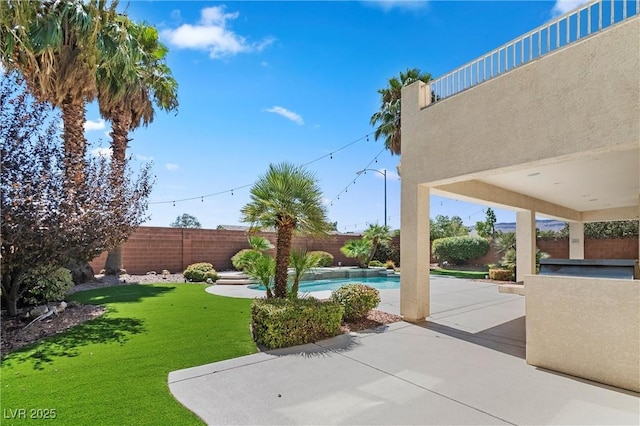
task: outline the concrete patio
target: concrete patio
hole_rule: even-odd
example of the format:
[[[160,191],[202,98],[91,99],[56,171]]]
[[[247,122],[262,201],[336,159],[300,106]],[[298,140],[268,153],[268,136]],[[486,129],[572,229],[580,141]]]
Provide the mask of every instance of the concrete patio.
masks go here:
[[[640,401],[639,394],[526,365],[525,358],[524,297],[499,293],[494,284],[449,278],[431,277],[431,318],[422,324],[396,323],[378,330],[341,336],[314,344],[261,353],[169,373],[169,389],[177,399],[209,424],[640,424]],[[400,294],[398,290],[383,290],[380,309],[398,314]],[[207,291],[219,294],[229,290],[241,297],[260,297],[262,293],[253,291],[253,296],[221,286],[213,286]]]

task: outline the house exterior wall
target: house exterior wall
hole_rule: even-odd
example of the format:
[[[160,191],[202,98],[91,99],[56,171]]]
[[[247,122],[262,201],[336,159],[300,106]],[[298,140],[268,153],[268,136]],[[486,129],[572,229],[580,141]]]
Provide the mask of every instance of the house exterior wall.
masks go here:
[[[525,277],[526,331],[526,358],[528,364],[557,371],[634,391],[640,393],[640,287],[635,280],[624,280],[531,275]]]
[[[640,18],[636,17],[618,26],[573,44],[426,108],[420,108],[420,96],[402,98],[402,186],[413,186],[427,182],[430,186],[481,176],[485,172],[501,169],[509,170],[521,164],[534,163],[558,157],[570,158],[573,154],[591,151],[637,148],[640,131],[640,95],[637,78],[640,61],[638,38],[640,31]]]

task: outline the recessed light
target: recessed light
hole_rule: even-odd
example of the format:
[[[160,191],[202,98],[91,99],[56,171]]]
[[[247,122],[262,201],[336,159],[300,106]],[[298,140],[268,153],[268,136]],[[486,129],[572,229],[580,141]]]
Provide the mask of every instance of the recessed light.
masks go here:
[[[540,172],[534,172],[527,175],[527,176],[531,177],[540,175]]]
[[[590,199],[587,201],[592,202],[599,200],[596,198],[592,198],[594,199]]]

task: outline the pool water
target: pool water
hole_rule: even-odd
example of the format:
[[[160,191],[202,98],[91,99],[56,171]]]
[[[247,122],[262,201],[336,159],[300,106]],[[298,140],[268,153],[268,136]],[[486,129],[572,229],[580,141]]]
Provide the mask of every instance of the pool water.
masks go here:
[[[327,290],[332,291],[348,283],[361,283],[379,289],[400,289],[400,281],[399,277],[358,277],[356,278],[328,279],[305,281],[301,281],[299,287],[299,292],[308,292],[323,291]],[[250,288],[265,290],[264,286],[254,285]]]

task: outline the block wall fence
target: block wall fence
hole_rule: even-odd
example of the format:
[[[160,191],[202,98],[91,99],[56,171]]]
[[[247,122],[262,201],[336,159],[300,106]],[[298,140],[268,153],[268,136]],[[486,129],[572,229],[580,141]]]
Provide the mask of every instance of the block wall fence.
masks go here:
[[[246,231],[152,227],[139,227],[124,244],[122,250],[123,267],[130,274],[144,274],[150,271],[161,272],[164,268],[173,273],[180,273],[190,264],[198,262],[210,262],[217,271],[232,270],[231,257],[240,250],[248,247]],[[639,259],[638,238],[618,239],[585,240],[585,258],[594,259]],[[347,267],[357,264],[354,260],[346,257],[339,251],[346,241],[360,238],[360,234],[335,234],[324,238],[316,239],[309,237],[294,236],[292,247],[309,251],[320,250],[333,254],[335,263],[340,262]],[[552,258],[568,258],[570,243],[566,240],[538,240],[537,245],[541,250],[550,254]],[[485,256],[470,263],[478,264],[497,263],[501,256],[492,250]],[[106,257],[106,251],[89,263],[97,274],[104,268]],[[267,238],[275,245],[276,239],[275,233],[258,233]]]

